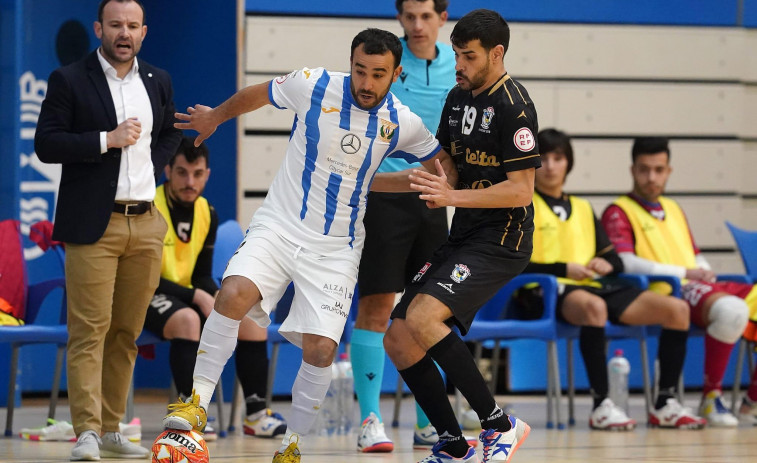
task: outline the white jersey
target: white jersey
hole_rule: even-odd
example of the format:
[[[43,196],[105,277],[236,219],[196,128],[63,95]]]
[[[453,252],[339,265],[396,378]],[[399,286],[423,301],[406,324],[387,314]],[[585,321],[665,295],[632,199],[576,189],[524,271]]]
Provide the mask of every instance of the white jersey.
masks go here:
[[[366,199],[374,174],[384,158],[390,155],[406,158],[410,161],[421,161],[434,157],[441,147],[420,119],[390,93],[373,109],[364,110],[357,106],[351,94],[349,74],[304,68],[273,80],[269,86],[269,100],[278,109],[288,108],[295,112],[295,119],[285,157],[262,206],[255,214],[251,224],[267,226],[299,246],[327,255],[352,249],[359,260],[364,238],[363,219]]]

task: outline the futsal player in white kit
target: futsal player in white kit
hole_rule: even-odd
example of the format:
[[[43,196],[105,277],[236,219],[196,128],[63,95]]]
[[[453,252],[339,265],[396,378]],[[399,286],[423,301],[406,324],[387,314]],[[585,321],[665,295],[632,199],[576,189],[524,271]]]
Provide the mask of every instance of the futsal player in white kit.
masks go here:
[[[350,74],[305,68],[267,82],[242,89],[215,109],[200,105],[188,109],[188,114],[177,114],[177,128],[198,130],[197,144],[209,137],[220,123],[268,104],[295,111],[294,124],[284,160],[261,207],[254,215],[244,241],[229,262],[214,309],[204,325],[194,372],[194,393],[190,399],[170,405],[163,423],[166,428],[203,430],[207,407],[223,367],[235,348],[240,320],[247,314],[263,327],[270,325],[270,314],[290,282],[294,282],[295,294],[289,314],[279,331],[303,351],[303,360],[292,389],[292,405],[286,434],[272,462],[299,462],[301,438],[309,432],[331,381],[331,365],[350,309],[364,237],[363,220],[365,200],[380,162],[390,154],[418,161],[434,173],[444,171],[453,183],[458,175],[452,161],[420,119],[388,91],[401,72],[402,45],[394,34],[374,28],[360,32],[351,43]],[[410,184],[406,174],[381,174],[375,178],[374,189],[383,190],[385,185]]]

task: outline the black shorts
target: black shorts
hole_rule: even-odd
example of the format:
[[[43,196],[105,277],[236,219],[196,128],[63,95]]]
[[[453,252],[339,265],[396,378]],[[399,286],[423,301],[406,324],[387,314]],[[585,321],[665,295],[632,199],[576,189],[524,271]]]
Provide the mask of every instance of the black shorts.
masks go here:
[[[199,308],[189,304],[174,296],[158,293],[153,296],[147,311],[144,328],[151,333],[164,339],[163,334],[164,327],[171,316],[180,309],[189,307],[199,314],[202,328],[206,319]]]
[[[530,259],[530,253],[521,252],[493,244],[467,241],[462,243],[454,244],[448,241],[434,253],[430,260],[416,274],[392,313],[391,318],[405,319],[407,309],[413,298],[419,293],[427,294],[444,303],[454,314],[446,323],[457,326],[463,335],[467,333],[477,311],[500,289],[509,281],[523,271]]]
[[[447,239],[448,231],[446,208],[429,209],[416,193],[380,193],[372,192],[368,194],[364,223],[366,234],[359,270],[358,281],[360,296],[401,292],[437,248]]]
[[[573,285],[567,285],[561,286],[561,292],[558,296],[557,303],[557,315],[560,320],[567,322],[563,317],[561,308],[565,297],[570,293],[576,290],[584,290],[603,299],[607,306],[608,320],[615,324],[624,324],[619,320],[626,308],[644,291],[632,286],[606,283],[601,287]],[[543,311],[543,301],[540,287],[519,290],[516,297],[518,308],[530,316],[522,318],[540,318]]]

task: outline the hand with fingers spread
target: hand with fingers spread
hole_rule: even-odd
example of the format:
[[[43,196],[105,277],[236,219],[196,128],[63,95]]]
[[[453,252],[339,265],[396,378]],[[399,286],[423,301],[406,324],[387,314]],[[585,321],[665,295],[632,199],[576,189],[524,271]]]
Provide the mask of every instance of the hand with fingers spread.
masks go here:
[[[139,138],[141,133],[141,123],[136,116],[125,120],[120,124],[113,131],[107,132],[106,136],[107,148],[121,148],[135,144]]]
[[[425,201],[427,206],[431,209],[452,205],[451,193],[455,190],[449,185],[448,180],[440,161],[436,159],[435,164],[437,175],[421,170],[413,170],[413,174],[409,176],[411,189],[420,192],[419,198]]]
[[[176,113],[175,117],[180,120],[185,122],[174,123],[174,127],[184,130],[189,129],[193,129],[199,133],[195,140],[194,145],[199,146],[202,142],[213,134],[220,123],[215,116],[213,108],[203,105],[198,104],[193,107],[187,107],[188,114],[182,113]]]

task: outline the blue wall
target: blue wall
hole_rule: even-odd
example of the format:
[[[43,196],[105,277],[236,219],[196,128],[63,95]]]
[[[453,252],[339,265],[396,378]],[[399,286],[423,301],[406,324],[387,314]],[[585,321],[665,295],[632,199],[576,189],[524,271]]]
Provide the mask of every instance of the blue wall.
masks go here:
[[[146,0],[148,32],[140,56],[151,63],[165,69],[172,75],[177,111],[186,113],[188,107],[199,103],[215,107],[237,91],[237,50],[236,1],[217,2],[208,8],[208,2],[200,0],[188,0],[181,2],[180,9],[176,3],[157,0]],[[211,175],[204,194],[218,212],[220,223],[230,219],[236,219],[236,186],[237,148],[236,119],[223,124],[206,143],[209,147]],[[187,136],[195,136],[196,132],[188,131]]]
[[[475,8],[487,8],[496,10],[509,21],[627,24],[730,26],[739,26],[738,5],[741,0],[670,0],[663,2],[656,0],[581,0],[570,2],[559,0],[535,0],[528,2],[493,0],[451,0],[448,10],[451,18],[457,19]],[[396,15],[393,1],[375,2],[357,2],[349,0],[335,0],[328,2],[313,2],[309,0],[290,0],[286,2],[271,2],[260,0],[246,0],[247,13],[265,14],[364,17],[379,17],[390,18]],[[744,0],[744,25],[757,27],[757,0]]]
[[[65,62],[66,53],[60,51],[60,43],[78,44],[81,58],[99,45],[92,28],[97,12],[97,1],[49,0],[0,0],[0,140],[0,219],[9,218],[21,219],[22,229],[39,220],[53,220],[60,166],[39,163],[34,155],[33,136],[41,102],[46,92],[46,79],[54,69],[75,59]],[[174,3],[146,0],[148,33],[139,57],[169,71],[173,78],[177,108],[185,112],[187,106],[199,103],[215,106],[237,90],[237,55],[236,2],[224,2],[211,8],[200,0],[187,0],[178,9]],[[230,121],[220,128],[209,141],[212,175],[206,194],[217,210],[221,221],[236,218],[236,121]],[[32,346],[21,349],[19,385],[23,391],[49,391],[55,349],[51,346]],[[62,275],[62,269],[55,254],[43,255],[30,240],[24,239],[30,283]],[[54,294],[43,308],[38,321],[45,324],[58,323],[57,299]],[[166,363],[144,375],[151,378],[146,385],[168,384],[169,372]],[[9,352],[0,347],[0,377],[7,373]],[[58,39],[63,25],[72,20],[78,33]],[[0,407],[5,403],[7,381],[0,381]]]

